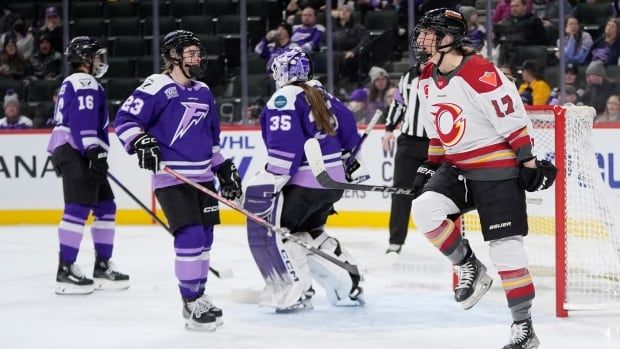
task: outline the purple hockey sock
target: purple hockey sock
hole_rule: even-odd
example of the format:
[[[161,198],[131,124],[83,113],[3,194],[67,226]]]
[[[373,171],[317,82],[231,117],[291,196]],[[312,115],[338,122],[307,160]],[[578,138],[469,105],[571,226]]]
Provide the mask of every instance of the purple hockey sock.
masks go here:
[[[60,261],[67,263],[72,263],[76,260],[83,234],[85,222],[90,212],[90,208],[87,206],[76,204],[66,203],[61,221],[59,225],[58,232],[60,247]]]
[[[205,289],[208,276],[210,261],[210,252],[213,241],[213,225],[208,227],[204,227],[205,239],[204,245],[202,250],[201,259],[200,289],[203,293]]]
[[[113,243],[115,232],[115,220],[116,206],[113,200],[100,202],[93,208],[94,220],[91,228],[91,232],[97,257],[98,259],[105,260],[109,260],[111,257],[113,249]]]
[[[205,231],[201,225],[188,225],[177,230],[175,234],[174,245],[176,254],[175,263],[175,273],[179,281],[179,287],[181,295],[184,299],[194,299],[202,295],[203,292],[200,287],[202,271],[202,254],[205,244]]]

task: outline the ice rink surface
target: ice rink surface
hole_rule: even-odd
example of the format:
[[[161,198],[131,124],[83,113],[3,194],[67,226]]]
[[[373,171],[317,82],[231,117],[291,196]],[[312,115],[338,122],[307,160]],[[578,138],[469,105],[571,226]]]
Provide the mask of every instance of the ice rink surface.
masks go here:
[[[508,342],[511,321],[504,296],[495,272],[490,270],[495,279],[492,289],[472,310],[464,311],[452,300],[450,267],[441,255],[417,233],[411,232],[398,263],[384,270],[366,274],[364,286],[367,305],[359,308],[337,308],[329,305],[319,286],[313,302],[315,309],[309,312],[294,314],[274,314],[253,304],[243,304],[233,300],[232,293],[244,289],[260,290],[263,282],[248,250],[244,227],[217,227],[210,265],[217,269],[233,268],[234,276],[229,279],[218,279],[211,274],[206,291],[224,311],[224,325],[215,332],[191,332],[184,329],[180,301],[173,266],[174,254],[170,236],[157,226],[119,226],[113,260],[121,271],[131,275],[131,288],[121,292],[98,292],[84,296],[59,296],[54,293],[58,251],[56,226],[11,226],[0,228],[0,349],[145,348],[151,349],[186,348],[287,348],[339,349],[416,348],[443,349],[455,348],[498,349]],[[534,325],[543,348],[565,349],[574,348],[620,348],[620,312],[574,312],[566,319],[555,319],[552,288],[540,284],[534,306]],[[387,247],[387,230],[331,229],[330,233],[340,239],[362,265],[371,264]],[[85,233],[78,261],[84,272],[91,275],[94,257],[90,233]],[[488,259],[484,244],[473,238],[473,248],[485,263]]]

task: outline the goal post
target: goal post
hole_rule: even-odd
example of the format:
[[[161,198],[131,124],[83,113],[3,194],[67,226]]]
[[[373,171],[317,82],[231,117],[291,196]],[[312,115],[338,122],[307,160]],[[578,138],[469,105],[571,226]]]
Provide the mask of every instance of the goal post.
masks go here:
[[[528,107],[527,111],[532,120],[532,134],[535,155],[540,159],[545,159],[554,163],[559,170],[553,187],[547,190],[527,194],[529,234],[525,241],[531,271],[534,276],[535,283],[547,286],[555,290],[556,316],[561,317],[567,316],[569,310],[620,310],[620,206],[618,198],[604,182],[597,164],[592,144],[592,126],[596,112],[589,106],[561,106]],[[463,232],[480,231],[478,216],[475,212],[463,216]]]

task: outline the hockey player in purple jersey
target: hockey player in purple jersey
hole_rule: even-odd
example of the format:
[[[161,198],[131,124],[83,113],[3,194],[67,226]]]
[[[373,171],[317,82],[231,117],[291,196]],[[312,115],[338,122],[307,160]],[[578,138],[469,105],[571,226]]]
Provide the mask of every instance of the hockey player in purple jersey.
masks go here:
[[[178,30],[167,34],[163,39],[162,54],[165,64],[164,73],[151,75],[127,99],[118,111],[115,122],[115,131],[128,153],[136,153],[140,167],[154,172],[153,184],[157,198],[174,234],[175,268],[183,303],[182,312],[186,328],[193,330],[210,331],[222,324],[222,310],[214,306],[210,298],[206,296],[205,289],[209,267],[209,255],[213,239],[213,226],[220,223],[218,201],[160,171],[160,163],[215,191],[214,174],[218,177],[221,195],[231,200],[241,198],[241,180],[231,159],[225,159],[220,152],[220,129],[219,118],[213,95],[205,83],[194,80],[203,74],[206,61],[204,49],[196,36],[188,31]]]
[[[60,88],[54,115],[56,125],[52,132],[48,150],[52,155],[52,160],[56,169],[62,175],[65,207],[58,231],[60,246],[56,294],[90,294],[96,289],[125,289],[129,287],[129,277],[115,270],[114,264],[110,260],[113,248],[116,207],[113,193],[106,176],[108,167],[107,159],[109,146],[108,127],[109,123],[105,92],[97,80],[104,75],[108,67],[106,63],[106,50],[95,40],[85,36],[72,38],[65,52],[74,72],[64,80]],[[79,249],[86,220],[92,210],[94,217],[91,231],[96,253],[93,280],[86,277],[75,263]]]
[[[312,80],[311,60],[300,49],[292,49],[276,57],[272,66],[273,76],[278,89],[269,100],[260,117],[262,134],[268,153],[268,159],[264,170],[259,171],[247,184],[244,207],[250,211],[259,214],[278,226],[285,227],[323,251],[351,264],[357,263],[336,238],[329,236],[324,229],[328,216],[334,213],[333,204],[343,196],[343,190],[323,189],[312,174],[303,151],[305,140],[315,137],[319,140],[330,175],[338,180],[353,179],[358,176],[360,169],[346,173],[340,154],[354,148],[360,140],[352,113],[337,99],[325,92],[318,81]],[[335,305],[362,305],[360,275],[354,275],[316,255],[308,255],[308,251],[248,220],[247,226],[250,249],[266,284],[260,296],[260,305],[276,308],[276,312],[286,312],[311,308],[310,299],[314,293],[312,286],[312,277],[325,289],[329,301]]]

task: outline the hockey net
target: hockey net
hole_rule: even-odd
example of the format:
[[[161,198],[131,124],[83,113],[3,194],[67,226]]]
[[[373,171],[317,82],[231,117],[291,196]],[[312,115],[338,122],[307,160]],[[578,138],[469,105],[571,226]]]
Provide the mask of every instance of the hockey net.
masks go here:
[[[527,194],[529,234],[525,241],[530,267],[537,285],[550,284],[555,290],[557,316],[567,316],[567,310],[620,309],[620,207],[618,199],[604,182],[596,162],[596,156],[591,143],[593,119],[596,111],[591,107],[579,106],[556,107],[545,106],[527,109],[533,124],[534,151],[538,158],[552,161],[558,168],[558,175],[554,186],[547,190]],[[463,231],[481,231],[477,213],[468,213],[463,220]]]

